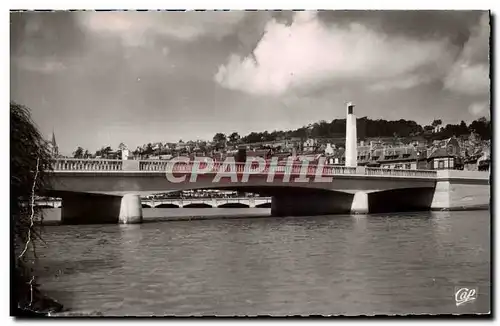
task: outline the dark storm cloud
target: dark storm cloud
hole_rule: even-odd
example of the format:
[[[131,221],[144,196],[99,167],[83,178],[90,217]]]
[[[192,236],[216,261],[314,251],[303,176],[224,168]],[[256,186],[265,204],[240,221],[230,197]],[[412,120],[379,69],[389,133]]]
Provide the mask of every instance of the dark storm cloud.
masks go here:
[[[423,10],[393,11],[368,11],[340,10],[338,11],[320,11],[318,14],[319,19],[327,24],[334,24],[345,25],[353,23],[357,23],[362,24],[370,28],[384,33],[388,35],[401,35],[416,38],[439,38],[446,37],[453,43],[461,46],[469,39],[471,32],[471,28],[479,23],[481,16],[486,11],[429,11]]]
[[[56,55],[61,56],[71,55],[85,50],[85,34],[75,20],[74,13],[62,11],[56,11],[54,12],[15,12],[11,13],[11,54],[21,56],[25,55],[44,56]]]

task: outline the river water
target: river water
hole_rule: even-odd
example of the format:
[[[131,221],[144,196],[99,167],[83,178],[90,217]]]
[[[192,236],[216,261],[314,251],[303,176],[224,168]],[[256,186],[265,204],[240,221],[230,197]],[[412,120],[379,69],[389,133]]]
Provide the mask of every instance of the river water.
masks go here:
[[[490,215],[488,211],[431,212],[358,216],[343,215],[314,217],[216,219],[188,221],[151,222],[138,225],[99,225],[45,226],[43,234],[46,245],[37,247],[41,268],[39,281],[45,291],[70,309],[80,311],[98,311],[106,315],[312,315],[436,314],[449,313],[488,313],[490,308]],[[478,287],[478,299],[456,307],[454,294],[456,286]],[[211,209],[176,209],[186,215],[199,215],[203,210],[213,215]],[[248,214],[257,214],[251,209],[245,209]]]

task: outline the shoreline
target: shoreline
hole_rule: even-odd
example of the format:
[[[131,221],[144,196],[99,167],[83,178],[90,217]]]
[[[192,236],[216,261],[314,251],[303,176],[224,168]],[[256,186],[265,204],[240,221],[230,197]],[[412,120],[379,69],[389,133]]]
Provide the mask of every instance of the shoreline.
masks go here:
[[[271,214],[270,209],[266,208],[258,208],[261,212],[247,213],[241,213],[241,209],[236,208],[239,212],[230,213],[212,212],[216,214],[207,214],[207,210],[215,210],[212,208],[202,208],[203,212],[200,214],[177,215],[163,216],[144,216],[142,223],[170,222],[187,221],[212,220],[256,218],[266,218],[273,217]],[[490,205],[479,205],[475,206],[440,209],[431,209],[427,212],[440,212],[463,211],[477,211],[490,210]],[[36,220],[35,224],[43,226],[50,226],[73,225],[75,224],[62,224],[60,217],[56,219],[52,218],[48,219],[44,218],[42,222]],[[56,208],[54,209],[48,209],[55,211],[60,210],[60,208]],[[397,212],[386,212],[388,214],[399,213]],[[174,210],[183,210],[183,208],[175,208]],[[226,210],[231,210],[235,208],[223,208]],[[146,208],[149,210],[157,210],[154,208]],[[249,209],[250,208],[243,208],[244,210]],[[381,213],[372,213],[376,215]],[[341,216],[346,214],[337,214]],[[166,208],[158,208],[162,210]],[[267,213],[263,211],[267,209]],[[101,223],[104,224],[111,224],[109,223]]]
[[[163,222],[167,222],[190,221],[203,220],[234,219],[257,218],[268,218],[273,216],[267,215],[257,214],[259,215],[214,215],[212,216],[208,215],[178,216],[158,217],[148,218],[144,218],[141,224]],[[42,223],[37,223],[38,225],[47,226],[76,225],[86,225],[84,224],[64,224],[59,220],[51,220],[49,221],[45,221]],[[101,223],[104,224],[119,224],[117,223]]]

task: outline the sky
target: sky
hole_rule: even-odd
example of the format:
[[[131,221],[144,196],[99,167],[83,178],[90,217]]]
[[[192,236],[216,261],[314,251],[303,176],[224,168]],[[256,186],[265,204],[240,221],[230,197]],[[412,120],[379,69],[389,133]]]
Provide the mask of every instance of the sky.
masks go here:
[[[345,103],[351,101],[356,105],[355,115],[373,119],[414,120],[423,125],[440,118],[445,123],[469,122],[482,116],[489,117],[489,51],[490,24],[488,11],[317,11],[121,12],[60,12],[11,13],[10,43],[11,63],[11,100],[30,107],[35,123],[48,139],[54,130],[61,153],[70,155],[79,145],[92,152],[103,146],[117,147],[122,142],[132,149],[147,142],[211,139],[216,132],[248,134],[253,131],[294,129],[313,122],[345,118]]]

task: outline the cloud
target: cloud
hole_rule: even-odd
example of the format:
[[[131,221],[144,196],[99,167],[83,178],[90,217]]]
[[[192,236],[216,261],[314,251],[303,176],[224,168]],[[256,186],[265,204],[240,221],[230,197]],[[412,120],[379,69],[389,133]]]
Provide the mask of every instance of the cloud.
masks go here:
[[[368,86],[368,90],[375,91],[385,91],[393,89],[401,89],[399,90],[409,89],[418,85],[430,82],[433,80],[431,76],[415,75],[410,75],[410,76],[399,78],[401,79],[394,79],[386,81],[382,81]]]
[[[78,18],[81,25],[88,30],[97,33],[116,36],[122,39],[125,45],[132,46],[140,46],[145,44],[151,36],[163,35],[186,41],[192,41],[204,35],[209,35],[218,38],[222,37],[232,32],[231,27],[241,21],[245,13],[244,11],[215,12],[208,13],[204,12],[155,12],[118,11],[114,12],[87,12],[79,13]]]
[[[52,58],[45,58],[43,59],[34,57],[25,56],[17,58],[14,60],[19,67],[25,70],[31,71],[48,74],[55,73],[66,70],[67,68],[65,64]]]
[[[404,88],[411,87],[427,80],[429,75],[443,75],[452,60],[455,48],[445,39],[418,40],[399,36],[389,37],[383,33],[372,30],[363,25],[352,23],[346,26],[326,25],[319,21],[315,12],[295,12],[293,23],[288,26],[271,19],[266,26],[265,34],[253,52],[253,56],[242,57],[234,54],[230,55],[225,65],[221,65],[213,78],[225,88],[261,95],[281,95],[295,88],[307,87],[327,82],[356,81],[372,89]]]
[[[470,95],[479,95],[488,94],[490,85],[489,74],[489,67],[485,64],[476,64],[470,65],[466,63],[456,63],[445,80],[445,88],[460,93]]]
[[[488,94],[490,89],[489,68],[489,39],[490,35],[489,14],[483,14],[478,25],[473,28],[469,39],[464,46],[463,50],[448,74],[444,80],[444,87],[449,90],[455,92],[470,95],[481,95]]]
[[[488,116],[489,118],[490,112],[489,108],[490,110],[489,102],[485,101],[483,102],[476,102],[471,104],[468,109],[469,109],[469,112],[474,116]]]

